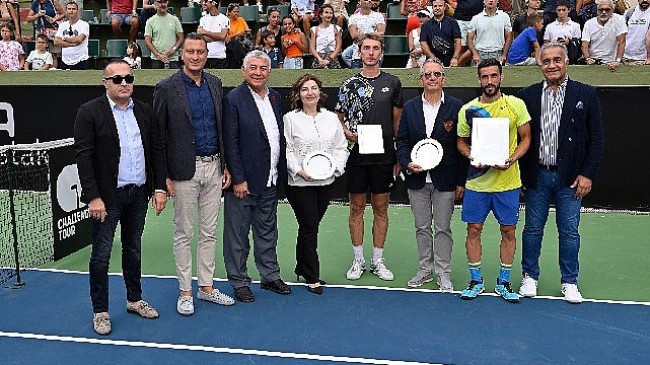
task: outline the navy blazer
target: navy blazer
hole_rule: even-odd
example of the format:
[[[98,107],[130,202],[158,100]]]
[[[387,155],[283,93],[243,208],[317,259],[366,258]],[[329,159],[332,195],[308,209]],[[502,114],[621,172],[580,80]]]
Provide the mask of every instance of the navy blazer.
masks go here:
[[[422,93],[406,102],[402,112],[396,144],[398,161],[405,173],[405,186],[409,189],[420,189],[424,187],[426,180],[425,173],[414,174],[406,173],[408,165],[411,161],[411,152],[416,143],[426,138],[434,138],[443,146],[443,157],[439,165],[427,172],[431,177],[434,187],[441,191],[453,191],[456,187],[465,185],[468,160],[460,155],[456,147],[458,114],[463,104],[460,100],[448,94],[444,95],[445,99],[439,109],[431,135],[427,136],[423,108]]]
[[[108,206],[112,201],[116,193],[121,151],[117,126],[107,96],[103,95],[82,105],[78,110],[74,126],[74,144],[77,165],[81,186],[81,201],[87,204],[92,200],[99,197]],[[159,140],[155,138],[153,132],[155,121],[151,108],[146,104],[134,99],[134,105],[133,110],[140,132],[145,157],[146,191],[151,195],[154,189],[165,189],[165,176],[162,146]]]
[[[604,142],[601,109],[596,89],[592,86],[568,79],[559,129],[557,159],[558,170],[562,183],[566,186],[571,186],[579,174],[595,181],[601,159]],[[536,187],[539,164],[541,101],[543,81],[520,90],[517,96],[523,100],[531,116],[531,145],[526,154],[520,159],[519,163],[523,185],[532,188]]]
[[[156,130],[157,136],[162,141],[168,177],[172,180],[181,181],[190,180],[194,177],[196,166],[196,150],[190,105],[182,75],[182,69],[159,82],[155,87],[154,92],[153,107],[158,123]],[[214,104],[216,119],[217,136],[219,147],[219,153],[224,156],[222,117],[222,107],[223,93],[221,79],[207,72],[203,72],[202,81],[208,84]],[[224,159],[220,158],[222,172],[225,165]]]
[[[265,188],[269,178],[271,153],[268,137],[260,114],[247,83],[243,83],[226,94],[224,102],[224,142],[226,162],[232,177],[233,185],[247,182],[249,191],[254,194],[259,193]],[[280,148],[280,154],[277,168],[278,174],[278,185],[287,179],[286,148],[286,141],[284,135],[284,126],[281,111],[281,95],[274,90],[269,88],[269,98],[274,111],[279,132]]]

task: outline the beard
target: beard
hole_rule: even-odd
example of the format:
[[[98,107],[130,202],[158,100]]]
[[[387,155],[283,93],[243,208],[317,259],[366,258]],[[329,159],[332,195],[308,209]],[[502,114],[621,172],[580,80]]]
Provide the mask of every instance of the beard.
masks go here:
[[[501,83],[500,82],[496,85],[492,84],[488,84],[484,86],[482,86],[482,91],[484,95],[488,97],[492,97],[496,95],[500,90]],[[495,89],[492,91],[491,91],[487,88],[492,87]]]

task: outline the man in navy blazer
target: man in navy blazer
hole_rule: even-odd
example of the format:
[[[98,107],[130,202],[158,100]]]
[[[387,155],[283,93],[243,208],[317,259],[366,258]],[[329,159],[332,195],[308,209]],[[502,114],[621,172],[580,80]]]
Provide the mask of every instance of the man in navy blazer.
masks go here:
[[[545,80],[520,90],[518,96],[523,99],[531,116],[532,145],[520,161],[522,182],[525,188],[526,201],[525,224],[522,236],[522,269],[524,277],[520,289],[521,296],[532,297],[537,294],[537,283],[539,276],[539,259],[544,228],[548,217],[548,210],[551,203],[555,203],[559,242],[559,258],[561,277],[561,288],[565,300],[571,303],[581,303],[583,299],[577,285],[579,265],[578,258],[580,243],[579,224],[582,199],[590,192],[600,164],[604,141],[600,105],[596,90],[593,86],[570,80],[567,76],[568,58],[565,46],[554,43],[544,44],[541,50],[541,69]]]
[[[194,232],[195,216],[198,212],[199,221],[197,253],[197,272],[198,284],[197,299],[228,306],[234,304],[234,300],[213,287],[215,264],[216,229],[222,194],[222,190],[230,186],[230,175],[223,159],[224,152],[222,118],[222,82],[215,76],[203,71],[208,55],[207,43],[201,35],[190,33],[185,38],[182,49],[183,67],[175,73],[159,82],[154,89],[154,109],[158,119],[158,133],[164,147],[167,175],[168,194],[173,197],[174,213],[174,241],[173,248],[180,293],[177,302],[177,311],[183,315],[192,315],[194,311],[192,292],[192,240]]]
[[[164,209],[166,201],[164,165],[160,141],[153,135],[154,115],[148,105],[131,98],[134,80],[131,68],[124,60],[110,61],[104,69],[103,83],[107,94],[88,102],[79,107],[74,126],[76,160],[82,191],[80,200],[88,205],[89,215],[93,219],[92,236],[92,249],[89,265],[91,302],[93,307],[93,328],[97,334],[108,335],[112,329],[108,311],[109,305],[108,272],[111,251],[118,222],[121,226],[122,264],[124,279],[127,291],[127,311],[135,313],[145,318],[158,318],[158,312],[142,299],[141,274],[141,241],[149,198],[153,197],[152,203],[158,214]]]
[[[285,295],[291,293],[291,288],[281,280],[276,250],[278,237],[277,220],[277,185],[287,177],[286,154],[286,142],[284,138],[280,95],[275,91],[267,87],[271,67],[269,58],[263,51],[252,51],[244,58],[242,70],[244,82],[226,95],[224,102],[224,139],[226,162],[231,172],[233,187],[225,193],[224,244],[224,257],[229,283],[234,287],[236,299],[243,302],[254,302],[254,295],[250,288],[251,279],[248,274],[246,264],[250,248],[248,237],[252,226],[255,262],[261,278],[261,288]]]
[[[406,284],[411,287],[418,287],[433,280],[434,268],[440,290],[444,292],[454,291],[450,276],[452,244],[451,219],[454,208],[454,201],[462,198],[467,170],[467,159],[462,158],[456,147],[457,121],[462,102],[458,99],[443,92],[445,77],[444,67],[439,61],[428,59],[420,69],[420,81],[424,88],[424,93],[413,98],[406,103],[402,112],[397,140],[397,157],[402,169],[405,173],[405,185],[408,190],[410,204],[414,216],[419,259],[419,269],[415,276]],[[442,147],[442,159],[438,165],[431,169],[425,169],[412,159],[412,151],[416,144],[427,138],[432,138],[439,142]],[[432,230],[433,222],[435,234]]]

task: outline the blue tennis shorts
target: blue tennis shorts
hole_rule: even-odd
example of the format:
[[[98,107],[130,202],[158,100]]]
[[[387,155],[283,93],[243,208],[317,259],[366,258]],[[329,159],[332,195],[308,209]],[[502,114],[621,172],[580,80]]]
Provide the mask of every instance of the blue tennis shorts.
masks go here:
[[[463,222],[470,223],[484,223],[490,211],[492,211],[500,225],[516,225],[519,217],[519,206],[520,188],[512,190],[492,193],[478,192],[466,189],[464,194],[462,214],[461,217]]]

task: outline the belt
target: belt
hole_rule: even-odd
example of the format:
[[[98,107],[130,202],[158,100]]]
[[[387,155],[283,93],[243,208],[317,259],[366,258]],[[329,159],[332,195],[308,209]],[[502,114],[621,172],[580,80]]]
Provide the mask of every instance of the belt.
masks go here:
[[[220,158],[220,154],[218,152],[217,154],[206,156],[196,156],[196,161],[199,162],[211,162],[216,161]]]
[[[118,189],[131,190],[137,188],[138,188],[142,187],[135,184],[126,184],[126,185],[119,187],[118,188]]]
[[[558,165],[549,165],[539,164],[539,167],[550,171],[558,171]]]

